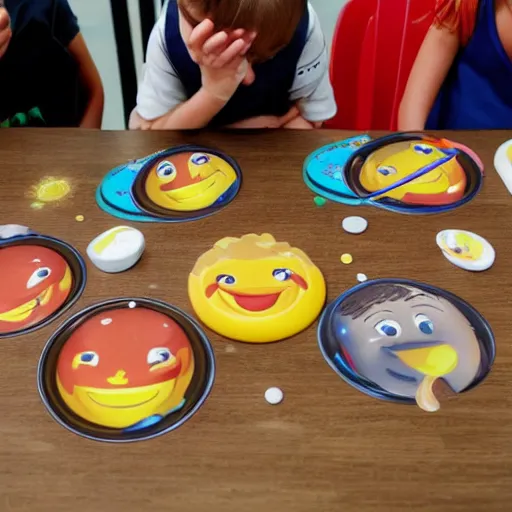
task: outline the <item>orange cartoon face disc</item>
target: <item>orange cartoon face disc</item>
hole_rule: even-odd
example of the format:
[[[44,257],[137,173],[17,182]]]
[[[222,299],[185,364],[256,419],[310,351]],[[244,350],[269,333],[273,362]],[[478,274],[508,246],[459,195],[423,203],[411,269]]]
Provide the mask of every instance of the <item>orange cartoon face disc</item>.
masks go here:
[[[160,219],[176,219],[189,220],[198,216],[207,215],[229,203],[237,195],[241,182],[241,175],[237,164],[227,156],[215,151],[193,146],[184,146],[160,153],[147,161],[137,175],[133,183],[131,194],[140,209],[146,213]]]
[[[57,394],[58,398],[50,407],[65,424],[73,430],[80,424],[81,434],[103,440],[120,441],[133,440],[152,436],[174,428],[195,410],[208,393],[213,374],[213,357],[207,340],[191,320],[169,306],[143,299],[127,302],[122,300],[106,305],[101,305],[79,315],[78,326],[76,319],[58,333],[41,364],[46,366],[42,388]]]
[[[0,279],[2,284],[0,288],[0,336],[24,330],[44,321],[56,313],[66,302],[71,296],[73,285],[73,276],[70,266],[64,257],[55,250],[39,245],[7,245],[0,248]]]

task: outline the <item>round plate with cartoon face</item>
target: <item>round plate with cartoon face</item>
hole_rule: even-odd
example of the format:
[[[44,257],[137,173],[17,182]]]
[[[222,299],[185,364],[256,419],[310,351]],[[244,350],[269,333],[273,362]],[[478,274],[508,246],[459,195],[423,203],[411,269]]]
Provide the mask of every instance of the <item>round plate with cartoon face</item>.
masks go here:
[[[322,148],[306,159],[304,174],[305,181],[315,192],[331,200],[353,205],[371,205],[398,212],[419,214],[438,213],[454,209],[468,202],[476,196],[482,186],[483,168],[480,160],[471,150],[457,143],[420,134],[403,133],[372,140],[361,137]]]
[[[293,336],[308,327],[318,316],[325,302],[326,288],[322,273],[304,252],[284,242],[277,242],[271,234],[250,234],[237,238],[224,238],[199,258],[189,277],[189,295],[193,308],[200,319],[212,329],[222,335],[235,340],[256,343],[273,342]]]
[[[482,316],[470,305],[458,297],[446,291],[426,284],[400,279],[380,279],[361,284],[344,293],[328,307],[321,318],[318,333],[320,349],[330,365],[342,378],[361,391],[378,398],[410,404],[415,403],[426,411],[435,411],[440,407],[437,395],[440,389],[449,394],[461,393],[478,385],[490,371],[495,355],[495,343],[491,328]]]
[[[27,333],[43,327],[62,314],[76,302],[84,290],[86,281],[86,268],[82,257],[73,247],[57,239],[28,232],[26,234],[0,239],[0,280],[2,284],[0,288],[0,339]]]
[[[135,298],[131,299],[115,299],[94,305],[80,312],[65,322],[49,340],[41,356],[38,369],[38,386],[43,401],[54,419],[73,432],[90,439],[113,442],[129,442],[155,437],[175,429],[189,419],[201,406],[208,396],[214,381],[215,367],[213,351],[207,338],[194,320],[178,309],[157,300]]]
[[[237,163],[231,158],[218,151],[198,146],[179,146],[113,169],[103,181],[97,191],[97,201],[101,208],[114,216],[133,221],[154,222],[178,222],[198,219],[212,214],[226,206],[235,198],[241,187],[241,172]]]

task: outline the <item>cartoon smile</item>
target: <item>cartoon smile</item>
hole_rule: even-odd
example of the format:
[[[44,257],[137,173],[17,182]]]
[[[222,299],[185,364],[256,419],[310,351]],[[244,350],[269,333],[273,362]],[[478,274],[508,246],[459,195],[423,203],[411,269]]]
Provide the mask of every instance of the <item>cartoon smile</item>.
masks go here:
[[[53,292],[53,285],[51,285],[34,299],[31,300],[9,311],[0,314],[0,321],[16,323],[24,321],[31,315],[34,310],[40,306],[45,306],[51,299]]]
[[[261,314],[268,315],[274,307],[282,311],[291,306],[299,298],[301,290],[307,291],[308,287],[307,282],[298,274],[288,269],[274,269],[271,273],[276,280],[282,281],[284,286],[280,288],[276,287],[254,288],[242,287],[229,290],[226,286],[237,284],[237,279],[232,275],[221,274],[216,278],[216,282],[208,286],[205,292],[206,297],[210,298],[216,293],[227,306],[239,314],[245,315],[263,313]],[[289,282],[295,283],[297,286],[287,283]]]
[[[225,299],[228,306],[233,304],[233,300],[240,308],[249,312],[259,312],[268,310],[275,306],[281,295],[286,289],[275,292],[269,291],[268,293],[242,292],[233,292],[213,285],[213,288],[218,288],[218,291],[221,297]],[[207,291],[207,294],[212,292]],[[227,298],[224,294],[228,296]]]
[[[218,181],[226,178],[225,174],[218,170],[211,176],[203,181],[176,189],[174,186],[173,182],[161,185],[160,190],[166,194],[166,196],[172,200],[182,203],[192,199],[194,200],[206,193],[213,187],[215,187]]]
[[[156,205],[166,209],[181,211],[192,211],[206,208],[216,203],[219,199],[237,180],[237,173],[230,164],[214,154],[182,152],[167,158],[161,158],[153,165],[146,178],[145,187],[148,198]]]
[[[86,391],[87,396],[96,404],[102,407],[117,409],[128,409],[142,406],[156,399],[159,394],[159,390],[155,391],[154,386],[150,386],[149,389],[142,388],[119,390],[114,391],[105,389],[90,391]]]
[[[239,238],[227,238],[220,241],[199,259],[189,279],[189,294],[195,310],[202,320],[220,333],[234,339],[251,342],[265,342],[276,341],[300,331],[312,322],[321,310],[325,297],[325,283],[320,272],[309,260],[305,254],[286,243],[278,243],[271,235],[265,234],[260,236],[252,234]]]

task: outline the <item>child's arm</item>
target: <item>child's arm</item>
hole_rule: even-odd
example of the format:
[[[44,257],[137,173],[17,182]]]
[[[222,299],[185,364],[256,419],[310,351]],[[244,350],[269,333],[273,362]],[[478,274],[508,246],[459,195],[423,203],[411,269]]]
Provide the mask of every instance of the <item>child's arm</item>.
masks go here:
[[[0,0],[0,58],[4,55],[6,51],[12,36],[12,31],[10,27],[10,19],[6,9],[3,6],[3,2]]]
[[[424,129],[427,118],[442,85],[454,61],[460,46],[459,36],[456,32],[444,27],[432,26],[426,36],[413,66],[399,110],[398,127],[399,131],[420,131]]]
[[[203,20],[192,32],[187,45],[193,59],[200,66],[202,78],[202,87],[192,98],[188,99],[177,76],[172,74],[163,39],[161,21],[157,24],[150,39],[144,80],[139,90],[137,110],[131,117],[130,128],[135,129],[168,130],[197,129],[205,127],[225,106],[247,74],[248,64],[245,56],[255,36],[239,29],[228,36],[225,32],[215,33],[213,23],[209,20]]]
[[[80,127],[85,128],[101,128],[104,104],[104,91],[99,73],[91,56],[81,33],[79,33],[68,46],[68,50],[78,64],[81,82],[87,90],[88,98],[88,103],[81,121]]]
[[[202,88],[191,98],[178,106],[167,114],[155,120],[151,121],[142,120],[140,128],[144,130],[180,130],[199,129],[205,127],[221,109],[225,106],[226,102],[212,95],[206,90]]]

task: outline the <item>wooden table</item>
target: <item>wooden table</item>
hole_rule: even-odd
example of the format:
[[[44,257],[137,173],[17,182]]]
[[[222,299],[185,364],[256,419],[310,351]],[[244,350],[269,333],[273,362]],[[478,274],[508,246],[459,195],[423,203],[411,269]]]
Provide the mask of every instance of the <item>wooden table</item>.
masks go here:
[[[124,133],[34,130],[0,131],[0,223],[19,223],[70,242],[84,254],[88,242],[97,234],[120,223],[99,210],[93,196],[100,179],[112,166],[175,144],[190,142],[220,147],[240,161],[245,180],[239,197],[226,209],[209,219],[177,225],[142,225],[148,247],[142,262],[133,271],[115,276],[104,275],[90,265],[86,292],[71,311],[107,298],[132,295],[163,299],[191,313],[187,292],[187,277],[197,257],[223,236],[268,232],[305,250],[326,275],[329,301],[355,284],[358,271],[372,277],[400,277],[420,280],[449,289],[471,303],[490,321],[497,340],[497,360],[489,377],[480,387],[444,405],[439,413],[428,415],[416,407],[394,405],[369,398],[343,382],[327,365],[318,351],[315,326],[285,342],[263,346],[230,343],[209,332],[217,359],[217,377],[211,396],[199,412],[179,430],[154,440],[120,446],[88,441],[70,433],[53,421],[40,401],[36,386],[36,367],[42,347],[60,321],[30,335],[2,341],[0,353],[0,511],[103,512],[112,511],[249,512],[486,511],[510,510],[512,499],[512,355],[511,250],[512,200],[493,168],[494,151],[511,133],[451,134],[474,149],[486,163],[487,175],[482,193],[465,208],[442,216],[408,217],[367,208],[359,210],[331,203],[320,209],[313,204],[313,195],[302,182],[301,169],[304,158],[317,147],[351,135],[341,132],[224,134]],[[471,229],[490,240],[497,252],[497,261],[491,271],[476,275],[455,268],[444,259],[434,242],[437,231],[447,228]],[[75,196],[58,206],[34,210],[25,194],[35,182],[47,175],[70,178]],[[359,238],[344,234],[339,224],[344,216],[358,212],[369,219],[369,230]],[[269,386],[281,386],[286,396],[282,406],[270,407],[262,396]],[[338,260],[343,251],[354,255],[354,264],[345,267]],[[77,214],[85,215],[84,223],[74,221]]]

